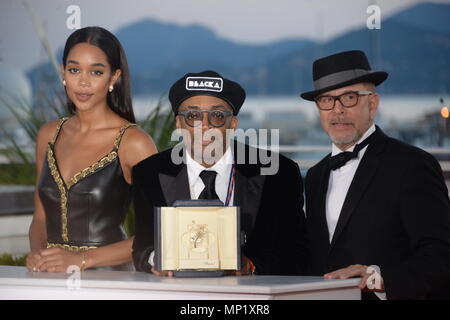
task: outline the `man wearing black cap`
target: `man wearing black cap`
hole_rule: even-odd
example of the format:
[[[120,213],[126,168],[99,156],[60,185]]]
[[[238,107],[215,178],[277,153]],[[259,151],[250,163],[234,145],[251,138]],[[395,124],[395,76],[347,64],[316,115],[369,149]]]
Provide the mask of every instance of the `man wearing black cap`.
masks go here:
[[[313,67],[314,91],[302,93],[301,98],[315,102],[318,109],[322,126],[332,140],[332,152],[307,172],[305,190],[306,198],[307,234],[312,274],[331,279],[336,278],[362,277],[360,286],[363,291],[363,298],[375,298],[373,291],[380,299],[418,299],[450,296],[450,207],[448,193],[440,166],[433,156],[420,149],[386,136],[374,122],[379,102],[375,87],[383,82],[389,74],[383,72],[372,72],[365,54],[360,51],[349,51],[332,55],[315,61]]]
[[[249,162],[249,154],[259,155],[259,149],[237,143],[231,148],[226,130],[236,130],[238,123],[237,115],[245,99],[245,91],[239,84],[225,78],[212,70],[199,73],[189,73],[174,83],[169,92],[169,99],[176,117],[176,127],[183,132],[183,143],[186,148],[181,150],[182,162],[179,158],[180,153],[175,147],[143,160],[133,168],[134,200],[136,219],[136,232],[133,248],[133,258],[137,270],[170,276],[171,272],[160,273],[153,269],[154,238],[153,207],[171,206],[175,200],[201,199],[218,199],[226,206],[240,206],[241,228],[245,233],[243,250],[244,256],[242,268],[237,274],[298,274],[304,272],[306,263],[305,220],[303,209],[303,193],[302,180],[298,165],[284,156],[272,153],[271,158],[278,158],[278,170],[275,174],[265,175],[261,172],[267,165],[263,165],[260,160]]]

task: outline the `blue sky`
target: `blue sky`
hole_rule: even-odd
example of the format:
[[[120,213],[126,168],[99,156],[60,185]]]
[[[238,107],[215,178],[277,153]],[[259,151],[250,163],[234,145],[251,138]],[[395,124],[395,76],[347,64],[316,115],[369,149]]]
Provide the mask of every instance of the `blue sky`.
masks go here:
[[[369,4],[377,4],[381,10],[381,19],[420,2],[449,2],[449,0],[440,1],[404,0],[338,0],[191,0],[95,0],[29,0],[37,17],[44,26],[51,46],[55,50],[63,46],[66,38],[73,31],[66,28],[66,21],[69,16],[65,11],[69,5],[78,5],[81,10],[81,26],[100,25],[112,31],[138,20],[148,18],[181,25],[198,24],[208,27],[222,37],[238,42],[264,43],[287,38],[307,38],[323,41],[354,28],[358,28],[365,25],[368,15],[366,11]],[[37,35],[29,14],[20,0],[1,0],[0,5],[0,56],[1,62],[19,70],[25,71],[43,60],[46,56],[40,45]]]

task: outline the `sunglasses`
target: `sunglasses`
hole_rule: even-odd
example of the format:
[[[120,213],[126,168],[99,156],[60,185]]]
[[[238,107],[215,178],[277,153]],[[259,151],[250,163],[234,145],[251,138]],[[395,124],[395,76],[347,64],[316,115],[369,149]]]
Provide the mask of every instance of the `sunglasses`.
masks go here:
[[[216,110],[188,110],[184,111],[178,111],[177,114],[183,116],[187,124],[192,127],[196,127],[201,125],[203,121],[203,114],[206,113],[208,114],[208,121],[210,125],[216,128],[221,127],[225,124],[227,118],[233,115],[233,112],[228,111]]]

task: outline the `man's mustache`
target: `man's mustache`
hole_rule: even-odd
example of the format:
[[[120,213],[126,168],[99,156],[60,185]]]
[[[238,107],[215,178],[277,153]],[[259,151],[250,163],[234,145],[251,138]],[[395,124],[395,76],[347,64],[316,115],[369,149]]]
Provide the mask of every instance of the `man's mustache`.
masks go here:
[[[339,118],[340,117],[336,118],[333,118],[328,122],[333,125],[336,124],[348,124],[352,125],[355,123],[351,120],[350,120],[343,118]]]

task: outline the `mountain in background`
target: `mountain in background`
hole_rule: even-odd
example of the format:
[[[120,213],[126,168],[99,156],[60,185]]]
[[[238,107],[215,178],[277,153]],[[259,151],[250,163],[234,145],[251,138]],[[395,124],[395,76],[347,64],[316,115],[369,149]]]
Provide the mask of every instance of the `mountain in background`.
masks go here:
[[[450,33],[450,5],[429,3],[427,4],[419,4],[411,8],[401,12],[395,15],[395,20],[404,24],[432,31]]]
[[[366,52],[374,70],[383,70],[389,72],[389,78],[380,88],[381,92],[394,93],[450,93],[450,5],[424,3],[407,9],[389,18],[381,19],[381,30],[370,30],[365,27],[348,32],[324,43],[318,43],[303,39],[293,39],[275,42],[263,45],[252,45],[233,42],[220,37],[207,28],[198,25],[182,26],[150,20],[139,21],[117,30],[116,35],[120,40],[126,52],[132,76],[133,93],[137,95],[167,92],[171,84],[187,72],[213,69],[240,82],[249,94],[297,94],[311,89],[311,66],[315,59],[341,51],[359,49]],[[32,69],[28,74],[36,89],[56,82],[50,64],[44,64]],[[61,58],[61,48],[57,56]]]
[[[221,38],[207,28],[196,25],[183,27],[151,20],[145,20],[126,27],[118,31],[116,35],[120,40],[127,55],[133,80],[133,90],[138,93],[150,93],[166,91],[173,82],[188,72],[213,69],[225,74],[238,73],[243,69],[267,63],[271,60],[282,55],[298,51],[314,42],[307,40],[287,40],[265,45],[257,45],[239,44]]]
[[[357,49],[362,50],[367,54],[374,70],[381,70],[389,72],[389,78],[380,88],[383,92],[392,93],[450,93],[450,29],[449,25],[450,5],[432,4],[420,4],[382,21],[380,30],[371,30],[364,28],[348,32],[323,44],[313,44],[294,53],[279,57],[269,62],[264,68],[264,74],[270,75],[265,82],[269,94],[293,92],[297,88],[296,92],[312,90],[312,64],[315,59],[341,51]],[[248,74],[257,74],[261,67],[248,70]],[[252,86],[252,90],[258,90],[255,83],[246,83]]]

